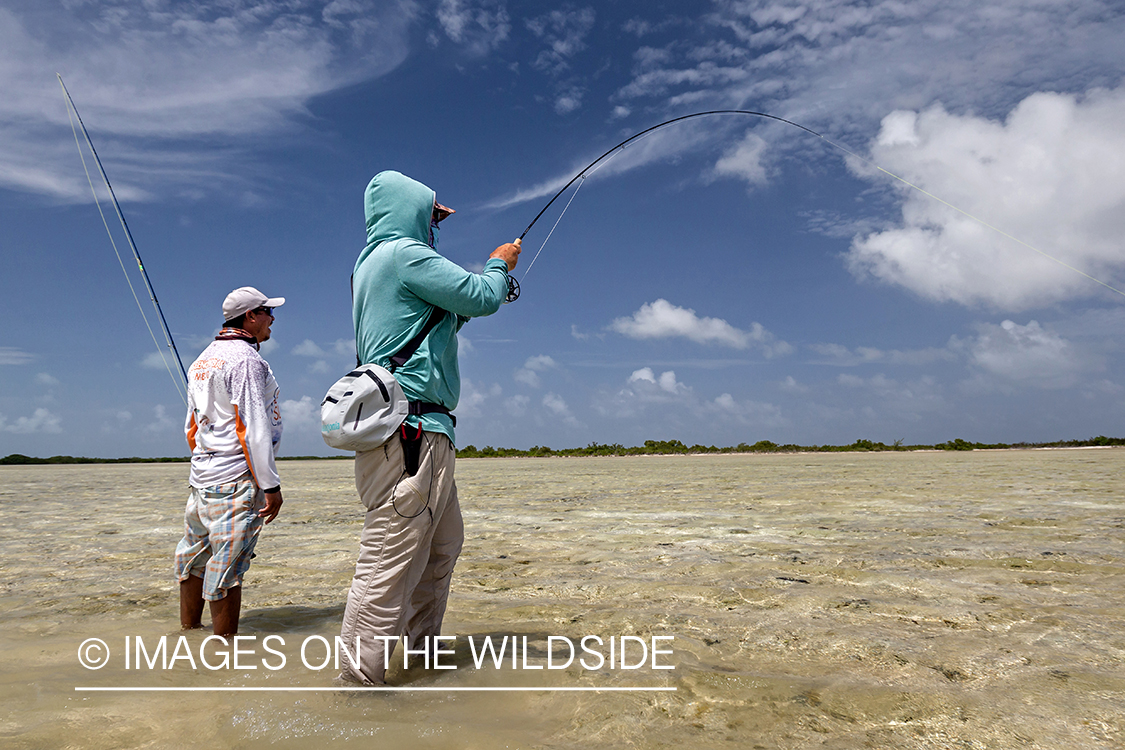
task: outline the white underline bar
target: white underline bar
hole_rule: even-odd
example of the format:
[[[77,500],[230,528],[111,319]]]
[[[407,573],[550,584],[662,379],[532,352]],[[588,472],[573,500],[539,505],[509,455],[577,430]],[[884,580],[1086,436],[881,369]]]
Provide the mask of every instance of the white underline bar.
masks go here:
[[[679,689],[675,687],[402,687],[380,686],[316,687],[167,687],[85,687],[79,686],[74,688],[76,692],[271,692],[674,692]]]

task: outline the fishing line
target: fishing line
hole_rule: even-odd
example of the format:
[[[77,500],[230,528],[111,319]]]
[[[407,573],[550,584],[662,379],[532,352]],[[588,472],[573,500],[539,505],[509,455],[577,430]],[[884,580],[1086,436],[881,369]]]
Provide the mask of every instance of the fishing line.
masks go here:
[[[636,133],[608,150],[580,171],[557,192],[539,212],[519,237],[521,241],[549,208],[565,191],[579,179],[585,180],[596,166],[607,160],[634,141],[659,129],[686,120],[703,116],[732,114],[753,116],[777,121],[797,128],[817,137],[829,145],[900,182],[910,188],[948,207],[983,226],[1104,287],[1123,296],[1125,292],[1069,264],[991,224],[969,212],[931,193],[809,128],[787,119],[766,113],[746,110],[710,110],[681,116],[663,122]],[[577,188],[563,211],[564,215],[577,192]],[[558,219],[550,232],[558,225]],[[535,258],[543,251],[541,247]],[[530,269],[529,265],[524,277]]]
[[[567,203],[549,232],[546,238],[528,266],[525,270],[522,278],[526,281],[526,277],[545,246],[569,207],[585,182],[586,177],[584,175],[581,181],[575,189]]]
[[[186,372],[169,328],[118,201],[102,164],[86,128],[61,77],[57,73],[68,107],[68,117],[84,169],[100,216],[134,299],[165,367],[172,379],[178,394],[187,406],[186,392],[188,380]],[[108,191],[151,300],[160,318],[162,333],[180,368],[183,381],[177,379],[153,330],[133,285],[107,221],[88,169],[75,124],[76,118]]]

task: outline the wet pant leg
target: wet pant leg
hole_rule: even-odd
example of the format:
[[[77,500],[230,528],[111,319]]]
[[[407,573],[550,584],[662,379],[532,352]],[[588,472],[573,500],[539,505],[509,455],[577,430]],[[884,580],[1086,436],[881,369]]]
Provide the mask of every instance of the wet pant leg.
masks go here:
[[[340,635],[350,652],[358,638],[361,650],[358,669],[346,657],[342,659],[342,678],[364,683],[383,684],[385,673],[385,653],[393,650],[394,643],[375,636],[401,636],[414,615],[422,627],[440,629],[453,568],[463,540],[463,529],[454,481],[455,450],[446,435],[425,432],[418,469],[414,476],[405,476],[401,444],[396,437],[376,450],[356,453],[356,485],[362,502],[367,509],[356,568],[349,593]],[[413,599],[424,579],[424,584],[416,607]]]

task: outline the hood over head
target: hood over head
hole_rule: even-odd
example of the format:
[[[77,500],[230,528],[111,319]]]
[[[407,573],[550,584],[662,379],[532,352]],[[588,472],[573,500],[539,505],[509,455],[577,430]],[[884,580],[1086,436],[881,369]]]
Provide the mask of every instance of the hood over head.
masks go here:
[[[383,171],[372,178],[365,191],[365,210],[368,245],[396,239],[413,239],[425,244],[430,244],[430,225],[435,203],[435,192],[423,184],[395,171]]]

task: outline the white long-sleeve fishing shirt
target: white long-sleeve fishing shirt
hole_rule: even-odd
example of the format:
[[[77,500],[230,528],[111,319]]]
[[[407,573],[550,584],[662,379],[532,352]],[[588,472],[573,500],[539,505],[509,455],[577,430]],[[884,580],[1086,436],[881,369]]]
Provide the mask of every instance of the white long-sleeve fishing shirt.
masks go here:
[[[186,437],[192,453],[190,485],[199,488],[232,482],[249,470],[259,489],[270,491],[280,486],[275,459],[282,432],[278,385],[269,365],[249,343],[239,340],[219,340],[211,343],[188,369],[188,394],[189,406],[185,428]]]

